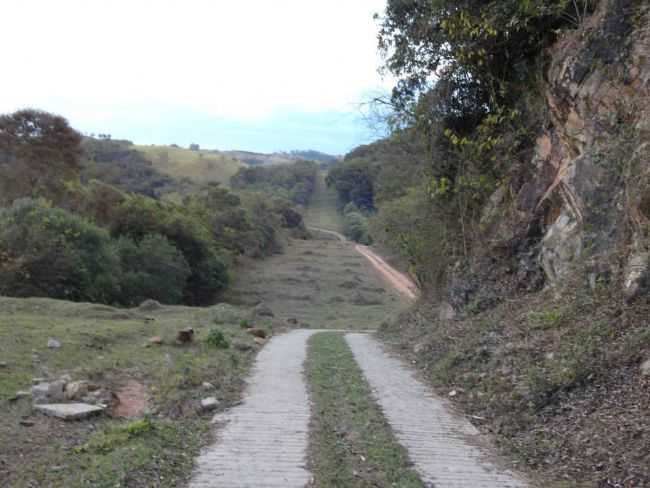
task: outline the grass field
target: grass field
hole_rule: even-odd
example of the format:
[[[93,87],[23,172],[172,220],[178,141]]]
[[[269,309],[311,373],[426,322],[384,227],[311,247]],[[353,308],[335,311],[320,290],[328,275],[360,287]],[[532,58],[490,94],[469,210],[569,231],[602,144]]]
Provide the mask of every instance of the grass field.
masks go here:
[[[384,283],[370,263],[356,251],[351,243],[334,240],[292,240],[284,253],[262,261],[255,261],[248,263],[240,269],[231,288],[226,297],[227,301],[248,306],[261,302],[270,307],[281,320],[295,319],[301,327],[333,329],[376,329],[384,322],[395,316],[404,305],[399,297],[392,289],[386,288]]]
[[[372,398],[371,391],[342,335],[334,333],[322,333],[312,336],[307,364],[307,376],[309,380],[314,412],[311,426],[310,457],[310,469],[314,476],[313,488],[361,488],[382,487],[423,488],[423,484],[414,470],[406,452],[398,443],[380,409]]]
[[[227,156],[205,151],[196,151],[168,146],[136,146],[153,165],[157,169],[177,179],[187,178],[196,183],[218,182],[228,186],[231,178],[241,167],[245,167],[245,164],[233,158]]]
[[[219,408],[224,409],[238,401],[244,378],[258,346],[240,326],[240,320],[250,315],[250,311],[225,305],[208,308],[164,307],[154,311],[121,310],[101,305],[71,303],[46,299],[18,299],[0,298],[0,405],[3,412],[0,418],[0,485],[15,488],[40,486],[73,488],[85,486],[100,487],[180,486],[191,471],[193,459],[202,445],[210,440],[210,414],[201,414],[197,408],[201,398],[215,395],[221,403]],[[56,379],[67,373],[75,380],[88,380],[113,392],[119,392],[124,385],[135,382],[142,387],[149,405],[145,420],[133,421],[105,414],[88,421],[66,422],[34,413],[29,398],[9,400],[18,390],[30,390],[33,378]],[[227,349],[219,349],[205,342],[208,332],[215,328],[221,329],[233,345]],[[174,341],[177,330],[190,326],[195,329],[195,340],[191,345],[179,346]],[[61,349],[48,349],[48,338],[54,338],[61,342]],[[160,336],[164,344],[146,347],[151,336]],[[202,388],[203,381],[216,387],[208,392]],[[268,328],[272,324],[255,322]]]
[[[342,232],[342,222],[340,214],[337,211],[337,198],[336,191],[327,187],[325,180],[326,172],[320,172],[318,176],[317,184],[313,195],[304,217],[307,225],[337,232]]]

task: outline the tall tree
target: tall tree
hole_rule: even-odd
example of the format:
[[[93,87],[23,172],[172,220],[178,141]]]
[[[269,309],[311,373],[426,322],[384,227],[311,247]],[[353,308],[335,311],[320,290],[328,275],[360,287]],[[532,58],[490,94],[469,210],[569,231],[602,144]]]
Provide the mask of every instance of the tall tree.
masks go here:
[[[82,138],[78,132],[72,129],[65,118],[43,111],[31,109],[25,109],[14,113],[0,116],[0,202],[8,203],[18,198],[30,196],[42,196],[55,200],[61,195],[65,182],[77,178],[80,171],[81,144]]]

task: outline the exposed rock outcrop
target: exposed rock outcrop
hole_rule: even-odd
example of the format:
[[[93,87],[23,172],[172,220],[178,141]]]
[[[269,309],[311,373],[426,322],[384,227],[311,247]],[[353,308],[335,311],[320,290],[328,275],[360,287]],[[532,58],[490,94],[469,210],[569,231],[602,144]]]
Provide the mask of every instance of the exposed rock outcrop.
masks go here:
[[[642,13],[643,22],[636,19],[638,3],[626,0],[608,1],[572,35],[566,36],[552,48],[546,97],[549,110],[549,128],[538,140],[534,162],[540,175],[553,175],[536,207],[552,201],[547,213],[548,225],[542,242],[540,260],[551,287],[561,285],[569,273],[586,257],[617,263],[612,255],[631,242],[639,242],[638,228],[629,236],[630,225],[637,227],[648,220],[639,209],[639,202],[647,199],[649,194],[648,175],[649,153],[639,149],[648,135],[650,108],[650,34],[647,11]],[[633,295],[647,269],[648,261],[645,252],[626,253],[625,286]]]
[[[602,283],[616,284],[630,301],[650,290],[650,7],[636,0],[603,0],[593,15],[587,17],[579,28],[565,32],[547,53],[548,64],[537,111],[543,114],[530,161],[513,170],[512,185],[501,185],[486,203],[480,218],[481,243],[470,266],[453,266],[446,294],[442,299],[458,311],[468,308],[475,312],[491,308],[517,292],[535,292],[547,287],[560,290],[578,279],[594,290]]]

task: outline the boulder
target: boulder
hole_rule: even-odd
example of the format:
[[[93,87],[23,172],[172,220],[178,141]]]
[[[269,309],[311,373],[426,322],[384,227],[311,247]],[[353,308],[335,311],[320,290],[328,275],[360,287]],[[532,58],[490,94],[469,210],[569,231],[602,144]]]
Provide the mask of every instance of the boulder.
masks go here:
[[[426,343],[417,343],[413,348],[413,353],[417,355],[419,355],[426,351],[428,347]]]
[[[272,310],[267,306],[262,303],[254,307],[253,312],[253,316],[258,317],[274,317],[274,314]]]
[[[65,400],[64,391],[65,383],[61,381],[40,383],[32,387],[31,391],[33,403],[37,404],[42,403],[55,402]]]
[[[246,330],[246,332],[251,335],[257,338],[265,339],[267,336],[267,334],[265,330],[258,328],[251,328]]]
[[[194,332],[193,328],[189,327],[188,327],[178,331],[176,337],[176,341],[181,344],[186,344],[192,342],[194,334]]]
[[[627,300],[631,301],[646,292],[650,286],[650,252],[634,252],[629,258],[624,274],[624,293]]]
[[[455,310],[451,304],[447,302],[442,302],[439,308],[439,320],[451,320],[455,318],[457,314]]]
[[[234,343],[234,348],[242,352],[246,352],[252,350],[253,346],[250,344],[238,341]]]
[[[645,376],[650,376],[650,359],[647,360],[641,364],[640,369],[642,375]]]
[[[66,384],[64,391],[64,396],[66,400],[80,400],[86,396],[89,391],[89,383],[86,381],[77,381]]]
[[[219,401],[214,397],[209,397],[201,400],[201,404],[200,402],[202,412],[203,411],[210,411],[216,409],[219,405]]]
[[[17,392],[13,395],[13,396],[9,398],[9,401],[16,401],[25,398],[31,397],[32,394],[31,391],[22,390]]]
[[[164,307],[158,302],[158,301],[150,299],[148,299],[141,303],[138,308],[139,311],[149,312],[158,310]]]
[[[86,395],[82,398],[82,401],[89,404],[96,405],[104,407],[112,405],[116,402],[116,398],[113,393],[107,390],[103,389],[99,389],[91,392]]]
[[[51,349],[57,349],[61,347],[61,343],[57,340],[52,338],[50,338],[47,343],[47,347]]]
[[[48,416],[51,416],[65,420],[77,420],[82,419],[101,413],[104,409],[103,407],[81,403],[69,403],[65,404],[45,404],[35,405],[34,408],[40,412]]]

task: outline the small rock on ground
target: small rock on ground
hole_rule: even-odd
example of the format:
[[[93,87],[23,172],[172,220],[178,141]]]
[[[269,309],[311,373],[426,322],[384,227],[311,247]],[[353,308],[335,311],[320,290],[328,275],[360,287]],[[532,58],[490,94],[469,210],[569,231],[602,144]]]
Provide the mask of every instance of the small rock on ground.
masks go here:
[[[254,306],[253,312],[254,316],[263,317],[274,317],[274,314],[272,310],[267,306],[263,304],[260,304],[255,307]]]
[[[241,342],[235,342],[234,347],[238,350],[242,352],[244,352],[249,351],[253,349],[253,345]]]
[[[31,397],[32,393],[29,391],[22,390],[17,392],[13,395],[13,396],[9,398],[9,401],[16,401],[20,399],[25,398]]]
[[[162,306],[158,301],[149,299],[150,300],[146,300],[139,305],[138,309],[141,311],[154,311],[158,310],[162,308]]]
[[[252,329],[247,329],[247,333],[255,337],[264,339],[267,335],[266,331],[262,329],[256,328],[250,328]]]
[[[40,383],[32,387],[31,392],[34,403],[45,403],[55,401],[60,401],[64,399],[64,391],[65,383],[61,381]]]
[[[189,327],[182,329],[177,332],[176,341],[181,344],[185,344],[189,343],[193,341],[194,333],[194,332],[193,328]]]
[[[204,411],[210,411],[216,409],[219,405],[219,401],[214,397],[207,397],[209,398],[202,399],[201,402],[201,409]]]
[[[641,365],[640,369],[643,376],[650,376],[650,359],[648,359]]]
[[[49,339],[47,343],[47,347],[51,349],[57,349],[61,347],[61,343],[57,340],[55,339]]]

